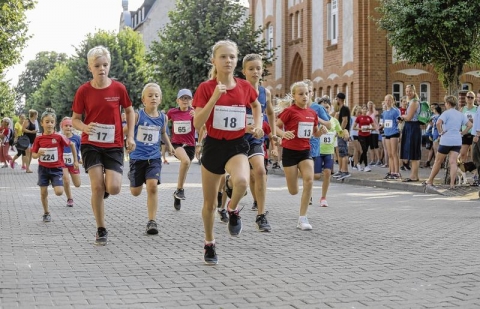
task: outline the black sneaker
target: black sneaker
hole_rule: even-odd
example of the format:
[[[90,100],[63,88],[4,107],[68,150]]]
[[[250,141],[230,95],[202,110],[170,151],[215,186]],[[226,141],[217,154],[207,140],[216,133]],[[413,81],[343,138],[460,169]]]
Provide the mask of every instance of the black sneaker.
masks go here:
[[[51,217],[50,213],[45,213],[42,218],[43,222],[51,222]]]
[[[228,225],[228,229],[231,236],[239,236],[242,230],[242,223],[241,218],[239,215],[240,212],[243,208],[239,210],[238,209],[233,211],[228,211],[229,220]]]
[[[97,245],[101,245],[103,246],[107,244],[107,241],[108,233],[106,229],[102,227],[99,227],[97,230],[95,244]]]
[[[224,209],[217,209],[217,213],[219,214],[221,222],[226,223],[230,222],[229,221],[229,218],[227,214],[227,211]]]
[[[174,198],[174,207],[177,211],[181,209],[181,200],[175,197]]]
[[[256,201],[254,201],[251,209],[253,211],[257,211],[258,210],[258,206]]]
[[[204,258],[205,264],[210,265],[214,265],[218,264],[218,259],[215,248],[215,244],[205,244],[204,249]]]
[[[174,197],[181,200],[185,200],[185,198],[184,189],[183,188],[181,189],[177,189],[174,193]]]
[[[149,220],[146,227],[146,233],[150,235],[157,235],[158,233],[158,229],[156,221],[152,220]]]
[[[223,194],[222,192],[218,192],[217,197],[217,207],[221,207],[222,205]]]
[[[271,231],[271,227],[268,222],[266,216],[268,214],[268,210],[265,214],[257,215],[256,220],[257,227],[260,232],[269,232]]]

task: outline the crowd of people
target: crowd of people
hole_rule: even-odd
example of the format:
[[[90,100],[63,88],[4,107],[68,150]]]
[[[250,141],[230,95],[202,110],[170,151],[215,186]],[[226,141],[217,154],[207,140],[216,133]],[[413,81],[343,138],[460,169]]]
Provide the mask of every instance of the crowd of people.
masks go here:
[[[129,162],[128,177],[132,196],[140,196],[144,186],[147,194],[147,221],[145,234],[157,235],[158,187],[160,183],[162,164],[168,164],[164,153],[172,153],[179,161],[177,187],[173,193],[173,206],[178,211],[186,198],[185,185],[192,160],[197,157],[201,163],[201,171],[203,196],[202,217],[204,229],[204,260],[206,264],[218,264],[214,232],[216,214],[226,223],[231,236],[239,236],[242,230],[240,202],[249,187],[253,198],[252,210],[257,212],[255,223],[260,232],[271,232],[266,200],[267,167],[272,161],[283,168],[289,193],[295,195],[300,192],[299,176],[302,182],[297,228],[306,231],[313,229],[306,214],[312,202],[312,188],[315,179],[323,179],[320,206],[328,208],[327,195],[331,178],[341,180],[351,176],[350,169],[369,172],[374,165],[389,169],[384,179],[411,182],[419,181],[418,171],[422,154],[422,124],[420,120],[420,102],[414,86],[409,84],[398,108],[392,95],[386,94],[380,113],[373,102],[354,106],[352,112],[346,103],[346,95],[340,91],[332,98],[325,96],[314,98],[313,85],[309,80],[297,81],[291,86],[289,95],[274,102],[270,91],[260,84],[263,73],[263,63],[260,54],[247,54],[242,61],[244,79],[234,77],[239,51],[235,41],[221,40],[212,47],[210,58],[212,66],[208,78],[198,86],[194,95],[190,89],[179,89],[175,107],[161,112],[162,92],[160,85],[153,83],[145,84],[141,96],[143,107],[135,111],[124,84],[108,77],[112,59],[109,52],[103,45],[89,50],[86,61],[93,78],[79,87],[74,98],[71,117],[65,117],[59,124],[62,135],[55,130],[57,117],[53,109],[47,108],[37,121],[38,111],[30,110],[27,118],[22,114],[14,127],[10,118],[3,118],[0,133],[0,161],[7,167],[15,168],[17,159],[22,158],[21,168],[32,174],[30,166],[32,158],[38,159],[38,185],[40,189],[44,223],[52,220],[48,204],[48,187],[52,185],[55,195],[66,194],[66,206],[73,207],[74,201],[71,186],[80,187],[80,163],[89,177],[91,193],[90,201],[96,224],[95,245],[107,245],[108,234],[105,216],[105,199],[120,192],[125,159]],[[428,122],[427,141],[431,144],[427,168],[434,159],[431,175],[424,185],[434,186],[433,181],[448,155],[452,178],[450,186],[455,189],[456,162],[471,157],[471,144],[477,143],[480,130],[474,93],[468,92],[466,106],[459,111],[456,96],[445,96],[445,112],[436,104],[430,105],[433,115]],[[7,152],[22,136],[26,136],[28,145],[12,158]],[[410,172],[406,178],[401,175],[401,171]],[[81,132],[81,137],[73,133],[75,129]],[[339,170],[333,172],[337,161]]]

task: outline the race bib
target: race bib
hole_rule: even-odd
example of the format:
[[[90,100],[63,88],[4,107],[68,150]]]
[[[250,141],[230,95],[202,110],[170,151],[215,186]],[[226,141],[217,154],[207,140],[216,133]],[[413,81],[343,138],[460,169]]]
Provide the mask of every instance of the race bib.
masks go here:
[[[254,119],[253,115],[249,114],[246,114],[246,121],[247,125],[253,125],[254,123]]]
[[[393,121],[391,120],[385,120],[384,125],[385,128],[392,128],[393,126]]]
[[[322,135],[321,138],[321,143],[328,145],[330,145],[334,143],[335,137],[335,133],[333,132],[329,132],[327,133]]]
[[[65,164],[70,166],[73,165],[74,162],[73,153],[64,153],[63,155],[63,159]]]
[[[45,151],[44,155],[40,156],[39,160],[42,162],[51,163],[57,162],[58,160],[58,149],[56,148],[41,148]]]
[[[147,126],[139,125],[137,131],[137,135],[136,137],[137,141],[147,144],[153,144],[158,143],[159,139],[159,134],[160,130],[158,126]]]
[[[312,122],[300,122],[298,123],[297,136],[300,138],[310,138],[313,134],[313,127],[314,123]]]
[[[214,112],[213,123],[213,127],[216,129],[226,131],[237,131],[241,130],[245,128],[246,118],[246,111],[245,107],[220,106],[215,106]]]
[[[97,124],[95,127],[95,131],[94,133],[89,135],[88,138],[89,141],[103,143],[114,143],[115,135],[115,125]]]
[[[371,126],[365,125],[363,126],[361,126],[361,131],[364,132],[369,132],[370,131],[369,128]]]
[[[186,134],[190,133],[192,129],[191,126],[191,121],[174,121],[173,124],[174,133],[177,134]]]

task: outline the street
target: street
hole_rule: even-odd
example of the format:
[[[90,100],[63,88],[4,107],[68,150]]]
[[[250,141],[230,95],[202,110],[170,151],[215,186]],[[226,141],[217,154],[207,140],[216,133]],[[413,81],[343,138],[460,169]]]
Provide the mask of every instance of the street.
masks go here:
[[[230,237],[225,224],[216,219],[215,230],[219,265],[209,267],[203,263],[203,227],[201,217],[202,198],[199,164],[192,164],[185,188],[186,199],[180,211],[174,210],[172,194],[176,187],[178,161],[162,167],[162,183],[159,187],[159,236],[146,236],[144,232],[147,221],[145,190],[139,198],[131,195],[125,170],[121,194],[105,200],[109,244],[104,247],[94,246],[95,223],[90,204],[90,192],[88,177],[82,168],[82,187],[72,189],[75,204],[73,208],[65,208],[66,196],[56,197],[49,188],[49,199],[52,222],[42,223],[42,209],[36,173],[28,174],[18,169],[0,169],[0,308],[230,308],[434,308],[445,307],[480,308],[480,204],[478,200],[382,189],[332,182],[328,197],[329,208],[319,208],[321,181],[314,182],[314,205],[310,206],[308,215],[313,231],[296,230],[300,196],[289,196],[283,176],[269,175],[267,197],[268,218],[272,228],[272,233],[259,233],[254,225],[256,212],[250,211],[252,200],[250,192],[241,202],[245,207],[240,214],[243,222],[243,233],[237,238]]]

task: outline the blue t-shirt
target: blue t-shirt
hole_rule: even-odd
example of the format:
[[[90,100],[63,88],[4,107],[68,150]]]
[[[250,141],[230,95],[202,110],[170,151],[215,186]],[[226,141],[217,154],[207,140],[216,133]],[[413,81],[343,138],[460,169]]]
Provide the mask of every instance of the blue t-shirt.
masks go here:
[[[468,123],[468,119],[466,115],[452,107],[444,112],[439,116],[438,120],[442,120],[442,126],[443,134],[440,138],[439,145],[448,146],[461,146],[462,144],[461,128]]]
[[[69,154],[73,153],[72,152],[71,147],[68,146],[64,148],[63,156],[65,165],[68,166],[73,166],[73,156]],[[81,137],[77,135],[73,134],[69,139],[70,141],[74,143],[77,155],[77,160],[80,160]]]
[[[257,99],[259,102],[261,106],[261,110],[263,115],[264,115],[263,119],[265,120],[265,112],[267,104],[266,90],[263,86],[259,86],[258,90],[259,94]],[[253,135],[249,133],[244,134],[244,138],[248,141],[250,145],[254,145],[263,144],[263,143],[265,136],[259,139],[253,137]],[[252,110],[249,108],[246,109],[247,119],[253,116],[249,116],[247,115],[252,115]],[[249,123],[248,119],[246,123]]]
[[[382,117],[384,130],[384,135],[387,136],[391,136],[399,133],[397,118],[401,115],[400,111],[397,108],[393,107],[391,109],[387,110],[382,113]]]
[[[329,121],[330,120],[330,116],[326,111],[324,107],[316,102],[315,102],[311,104],[310,108],[314,110],[319,118],[325,121]],[[320,155],[320,138],[315,137],[311,137],[313,138],[310,138],[310,154],[312,157],[316,157]]]
[[[166,126],[165,119],[166,121],[166,115],[160,112],[158,117],[151,117],[142,109],[138,111],[138,121],[134,129],[134,136],[136,144],[136,147],[134,151],[130,153],[129,158],[135,160],[148,160],[161,158],[160,145],[162,128]]]

